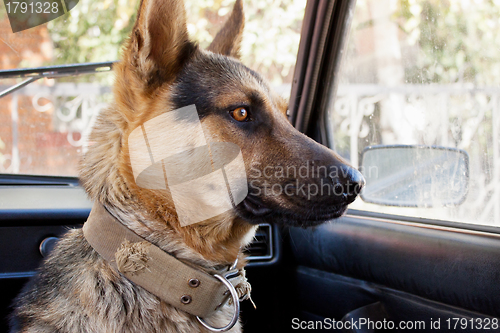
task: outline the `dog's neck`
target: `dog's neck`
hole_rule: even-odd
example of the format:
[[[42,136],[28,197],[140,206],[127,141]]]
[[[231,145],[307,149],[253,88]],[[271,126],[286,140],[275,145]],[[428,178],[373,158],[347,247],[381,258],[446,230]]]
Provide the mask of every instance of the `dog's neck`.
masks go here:
[[[243,297],[250,297],[251,288],[245,277],[244,269],[237,269],[237,261],[232,265],[212,270],[184,262],[172,256],[130,230],[119,221],[104,207],[95,202],[88,219],[83,227],[83,234],[88,243],[93,247],[108,264],[121,273],[124,277],[140,286],[176,308],[196,316],[207,317],[213,314],[227,299],[227,289],[231,293],[233,302]]]
[[[231,264],[238,257],[242,259],[241,248],[250,242],[254,235],[256,227],[249,224],[229,213],[225,219],[216,221],[203,225],[193,225],[181,227],[175,214],[169,214],[168,204],[163,204],[161,200],[148,193],[144,194],[134,181],[127,152],[123,145],[125,141],[122,128],[128,126],[126,120],[112,107],[103,111],[96,122],[95,126],[89,140],[94,143],[84,157],[81,165],[80,178],[82,184],[91,198],[98,201],[106,207],[110,213],[128,228],[165,251],[180,259],[186,260],[203,267],[212,268],[217,266]],[[240,260],[241,265],[245,264],[244,260]]]

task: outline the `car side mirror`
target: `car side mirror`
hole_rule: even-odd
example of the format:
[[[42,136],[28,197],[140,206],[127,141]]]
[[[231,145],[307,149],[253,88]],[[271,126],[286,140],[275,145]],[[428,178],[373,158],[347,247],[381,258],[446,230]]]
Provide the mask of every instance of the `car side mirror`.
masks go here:
[[[366,202],[389,206],[424,207],[433,207],[459,205],[465,200],[468,191],[469,173],[469,157],[467,152],[459,149],[435,146],[394,145],[390,146],[376,146],[368,147],[362,152],[360,166],[360,170],[366,180],[366,185],[361,194],[361,198]]]

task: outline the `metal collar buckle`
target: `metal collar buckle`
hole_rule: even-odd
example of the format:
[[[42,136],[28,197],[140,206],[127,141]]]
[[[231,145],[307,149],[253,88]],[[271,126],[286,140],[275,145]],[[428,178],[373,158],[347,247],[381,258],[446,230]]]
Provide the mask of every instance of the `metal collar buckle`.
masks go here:
[[[223,274],[224,277],[229,280],[230,279],[239,276],[243,274],[241,271],[236,268],[238,262],[238,258],[236,258],[235,262],[230,266],[227,272]],[[241,302],[246,300],[250,298],[250,295],[248,290],[246,290],[245,294],[243,294],[239,300]],[[246,278],[244,278],[245,280],[246,282]]]

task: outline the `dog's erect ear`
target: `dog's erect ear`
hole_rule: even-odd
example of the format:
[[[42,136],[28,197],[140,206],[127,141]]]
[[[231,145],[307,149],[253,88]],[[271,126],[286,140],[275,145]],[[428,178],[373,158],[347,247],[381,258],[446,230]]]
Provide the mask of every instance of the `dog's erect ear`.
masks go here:
[[[138,16],[132,32],[131,37],[125,49],[125,56],[138,75],[149,84],[153,84],[159,81],[168,81],[174,79],[176,74],[180,71],[184,63],[194,51],[197,46],[189,41],[186,20],[186,14],[183,1],[175,0],[141,0]]]
[[[207,50],[220,54],[240,58],[240,47],[244,25],[244,17],[242,0],[237,0],[230,16],[223,27],[218,33]]]

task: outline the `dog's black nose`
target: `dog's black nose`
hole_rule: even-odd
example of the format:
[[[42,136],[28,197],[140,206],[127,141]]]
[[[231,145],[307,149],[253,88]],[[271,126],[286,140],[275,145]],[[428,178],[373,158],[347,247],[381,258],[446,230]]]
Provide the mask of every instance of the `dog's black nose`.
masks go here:
[[[341,166],[343,176],[344,174],[343,194],[348,203],[353,202],[364,186],[365,186],[366,182],[362,174],[357,170],[349,166]]]

